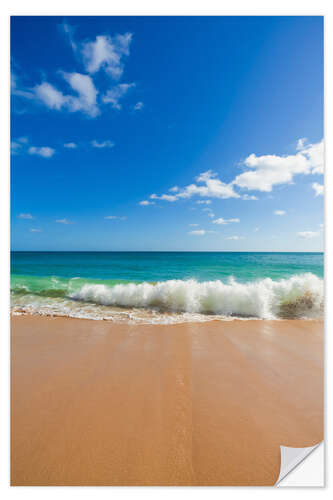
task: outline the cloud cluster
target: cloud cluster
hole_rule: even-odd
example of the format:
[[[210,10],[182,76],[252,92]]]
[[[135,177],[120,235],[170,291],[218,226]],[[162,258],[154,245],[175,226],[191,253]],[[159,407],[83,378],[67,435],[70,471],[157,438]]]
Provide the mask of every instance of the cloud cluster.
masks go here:
[[[316,144],[305,145],[305,138],[298,141],[296,154],[283,156],[275,155],[266,155],[258,156],[254,154],[249,155],[242,164],[249,169],[236,177],[231,184],[243,189],[267,192],[271,192],[274,186],[282,184],[291,184],[295,175],[300,174],[322,174],[324,166],[324,146],[323,141]]]
[[[55,153],[55,149],[51,147],[47,146],[29,146],[29,140],[25,136],[20,138],[16,139],[11,142],[11,153],[15,155],[22,154],[36,155],[40,156],[44,158],[51,158]]]
[[[231,182],[227,183],[218,178],[218,174],[210,170],[202,173],[195,178],[195,182],[182,188],[176,187],[170,189],[174,194],[152,194],[149,198],[174,202],[181,199],[187,199],[197,196],[207,198],[203,200],[198,200],[197,203],[204,204],[209,204],[212,198],[227,199],[232,198],[246,200],[258,200],[257,196],[242,192],[243,190],[265,192],[271,192],[274,186],[293,183],[294,177],[299,174],[308,175],[318,175],[323,174],[324,164],[324,145],[323,140],[315,144],[307,144],[305,139],[300,139],[297,144],[296,153],[284,156],[278,155],[266,155],[258,156],[252,152],[241,164],[245,171],[235,177]],[[315,182],[312,186],[317,195],[322,194],[322,186]],[[281,212],[276,215],[283,215]]]
[[[115,109],[120,110],[122,106],[119,101],[124,98],[130,88],[135,87],[135,83],[127,83],[107,84],[109,88],[102,90],[96,88],[95,75],[101,71],[111,80],[119,81],[123,74],[125,58],[129,56],[132,33],[118,34],[113,36],[105,35],[99,35],[93,40],[88,40],[80,42],[74,40],[74,29],[65,22],[62,26],[62,32],[67,38],[82,69],[78,72],[57,72],[62,76],[63,84],[60,89],[46,80],[29,89],[19,88],[17,75],[12,75],[12,93],[23,98],[39,102],[51,110],[66,111],[71,113],[80,112],[92,118],[100,114],[100,108],[102,104],[109,104]],[[143,108],[143,104],[140,100],[132,107],[135,111]]]
[[[63,73],[63,77],[75,94],[64,94],[48,82],[44,82],[34,87],[34,91],[37,99],[50,109],[60,110],[65,109],[71,112],[81,111],[91,117],[97,116],[100,112],[97,103],[97,96],[98,92],[90,76],[84,74],[73,72],[75,73]]]

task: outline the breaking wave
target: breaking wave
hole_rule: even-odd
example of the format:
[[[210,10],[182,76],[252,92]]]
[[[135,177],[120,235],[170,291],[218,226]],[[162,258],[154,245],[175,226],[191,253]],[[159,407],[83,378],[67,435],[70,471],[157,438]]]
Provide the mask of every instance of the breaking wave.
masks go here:
[[[143,317],[149,322],[203,321],[213,319],[249,318],[268,319],[291,318],[318,318],[323,316],[324,300],[323,280],[310,272],[293,276],[287,279],[273,280],[269,278],[245,283],[238,282],[231,276],[226,283],[219,280],[202,282],[194,280],[172,280],[154,283],[136,283],[96,282],[80,279],[40,278],[37,286],[30,286],[19,280],[12,289],[12,307],[14,312],[30,312],[42,314],[55,314],[78,317],[91,317],[95,319],[106,319]]]
[[[255,317],[266,319],[280,317],[317,317],[321,315],[323,310],[323,281],[314,275],[309,273],[277,281],[268,278],[263,280],[243,284],[237,282],[231,277],[227,283],[220,281],[198,282],[194,280],[173,280],[152,284],[148,283],[134,284],[118,284],[111,288],[100,284],[86,284],[70,297],[84,302],[90,302],[107,306],[129,307],[155,309],[162,311],[221,315],[226,316]]]

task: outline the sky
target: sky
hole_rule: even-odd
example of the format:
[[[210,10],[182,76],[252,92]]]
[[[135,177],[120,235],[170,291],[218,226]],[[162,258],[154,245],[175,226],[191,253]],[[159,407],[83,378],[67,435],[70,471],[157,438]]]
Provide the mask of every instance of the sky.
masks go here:
[[[244,251],[323,251],[323,180],[324,158],[323,133],[323,17],[17,17],[11,17],[11,242],[13,250]]]

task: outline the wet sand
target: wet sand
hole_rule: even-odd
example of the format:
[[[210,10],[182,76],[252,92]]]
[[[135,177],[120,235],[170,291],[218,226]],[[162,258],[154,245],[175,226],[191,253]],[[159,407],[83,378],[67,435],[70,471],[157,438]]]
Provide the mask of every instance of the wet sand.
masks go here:
[[[323,439],[323,323],[319,321],[286,320],[278,321],[242,321],[198,323],[168,326],[115,324],[111,322],[26,316],[12,317],[12,412],[11,485],[273,485],[278,478],[280,467],[280,445],[298,447],[311,446]]]

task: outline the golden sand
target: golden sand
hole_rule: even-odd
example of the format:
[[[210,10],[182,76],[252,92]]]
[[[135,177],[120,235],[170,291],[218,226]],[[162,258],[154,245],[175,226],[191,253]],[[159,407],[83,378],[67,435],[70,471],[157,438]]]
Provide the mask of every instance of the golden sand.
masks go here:
[[[273,485],[278,478],[280,467],[280,445],[298,447],[311,446],[323,439],[323,321],[284,320],[280,321],[235,321],[199,323],[167,326],[114,324],[106,321],[20,316],[12,318],[12,436],[11,469],[12,485]]]

